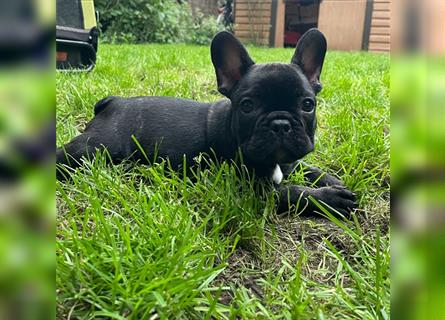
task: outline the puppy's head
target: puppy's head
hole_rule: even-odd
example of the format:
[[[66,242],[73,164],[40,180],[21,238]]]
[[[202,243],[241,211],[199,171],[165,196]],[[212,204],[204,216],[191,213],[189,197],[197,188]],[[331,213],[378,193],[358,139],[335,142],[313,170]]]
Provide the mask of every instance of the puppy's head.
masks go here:
[[[321,90],[320,77],[327,46],[325,38],[321,32],[316,29],[311,29],[303,35],[298,43],[290,64],[275,63],[261,64],[255,64],[242,44],[231,34],[227,32],[218,33],[213,40],[211,46],[211,57],[215,69],[219,91],[232,101],[232,130],[243,153],[244,158],[250,162],[262,166],[287,163],[300,159],[313,150],[314,146],[314,135],[316,124],[316,94]]]

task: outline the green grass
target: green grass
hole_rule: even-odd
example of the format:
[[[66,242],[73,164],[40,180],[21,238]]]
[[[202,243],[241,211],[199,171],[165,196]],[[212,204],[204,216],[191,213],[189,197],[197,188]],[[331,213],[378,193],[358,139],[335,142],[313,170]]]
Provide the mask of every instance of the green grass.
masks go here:
[[[58,227],[57,232],[57,318],[208,319],[384,319],[389,317],[389,96],[389,55],[328,52],[322,76],[324,88],[319,98],[316,151],[305,160],[339,177],[358,195],[359,209],[350,221],[337,220],[322,208],[327,218],[304,218],[296,215],[276,216],[274,209],[274,192],[262,197],[255,196],[257,184],[228,164],[212,164],[209,170],[198,171],[194,182],[167,169],[165,162],[149,167],[125,163],[114,167],[105,165],[105,154],[85,163],[85,169],[76,171],[71,181],[57,184]],[[92,118],[94,102],[108,95],[152,95],[173,96],[209,101],[220,99],[207,47],[176,45],[101,45],[97,68],[91,73],[57,74],[57,141],[60,146],[82,131],[87,121]],[[290,60],[293,50],[248,48],[257,63]],[[301,181],[301,176],[297,174],[290,181]]]

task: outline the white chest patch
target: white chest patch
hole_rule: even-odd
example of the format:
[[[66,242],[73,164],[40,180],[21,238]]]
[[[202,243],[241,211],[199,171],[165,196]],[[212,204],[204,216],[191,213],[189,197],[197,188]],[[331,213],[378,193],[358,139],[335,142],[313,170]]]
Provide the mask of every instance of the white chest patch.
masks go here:
[[[280,184],[283,179],[283,174],[279,165],[277,163],[276,166],[273,172],[272,177],[273,182],[277,183],[275,184]]]

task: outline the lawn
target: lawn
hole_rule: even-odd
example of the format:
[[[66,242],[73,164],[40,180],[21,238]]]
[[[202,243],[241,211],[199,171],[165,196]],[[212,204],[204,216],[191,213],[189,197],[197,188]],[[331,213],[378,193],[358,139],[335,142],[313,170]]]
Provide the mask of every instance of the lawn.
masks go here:
[[[307,162],[341,178],[358,196],[359,208],[349,221],[339,220],[325,212],[326,217],[301,217],[296,214],[277,216],[274,209],[274,192],[261,197],[255,195],[256,184],[248,177],[236,173],[236,167],[224,163],[210,165],[210,169],[197,171],[194,181],[170,171],[165,163],[149,166],[123,164],[115,166],[105,166],[105,154],[85,163],[84,169],[77,170],[70,181],[57,183],[57,318],[170,319],[386,319],[390,314],[389,189],[389,55],[329,52],[326,58],[322,78],[324,88],[318,99],[318,126],[315,152],[306,158]],[[179,45],[101,45],[96,69],[90,73],[57,73],[57,146],[65,143],[83,130],[87,121],[92,118],[94,102],[108,95],[136,96],[141,95],[174,96],[212,102],[222,97],[216,90],[216,82],[207,47]],[[292,49],[267,49],[250,47],[249,52],[257,63],[277,61],[288,62],[293,54]],[[297,172],[290,180],[303,183],[301,174]]]

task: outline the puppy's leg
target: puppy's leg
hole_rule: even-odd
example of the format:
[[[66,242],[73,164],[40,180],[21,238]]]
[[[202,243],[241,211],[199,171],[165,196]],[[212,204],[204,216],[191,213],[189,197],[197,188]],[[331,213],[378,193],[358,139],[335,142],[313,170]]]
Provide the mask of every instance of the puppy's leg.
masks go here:
[[[309,181],[312,185],[317,187],[334,186],[344,186],[344,184],[338,179],[329,174],[324,172],[318,168],[310,166],[303,161],[299,161],[293,164],[285,165],[281,166],[285,179],[290,175],[297,170],[302,170],[305,180]]]
[[[329,174],[325,172],[324,172],[318,168],[310,166],[305,163],[301,162],[300,166],[303,166],[304,178],[314,185],[318,187],[333,186],[344,186],[344,185],[340,180]]]
[[[324,172],[317,168],[310,166],[303,162],[299,162],[291,166],[286,167],[284,171],[285,176],[287,176],[297,169],[303,169],[304,178],[317,188],[313,188],[293,185],[289,186],[282,186],[278,188],[280,195],[278,210],[280,212],[286,212],[293,206],[298,208],[303,214],[310,214],[319,209],[309,198],[310,196],[317,200],[325,203],[347,217],[350,211],[357,207],[355,200],[355,194],[347,189],[340,180]]]
[[[57,171],[56,176],[58,180],[62,180],[66,179],[69,174],[67,170],[64,170],[64,167],[76,168],[82,165],[81,160],[83,157],[87,158],[91,157],[92,158],[98,150],[102,150],[104,148],[95,137],[90,135],[87,133],[83,133],[76,137],[71,141],[62,147],[56,149],[56,157]]]
[[[356,207],[355,198],[355,194],[343,187],[338,185],[315,188],[293,185],[290,186],[281,186],[279,189],[279,195],[278,212],[281,213],[289,211],[292,207],[296,207],[298,211],[305,215],[311,215],[316,211],[320,211],[316,205],[311,201],[310,197],[311,197],[318,201],[326,204],[339,212],[348,218],[350,212]]]

